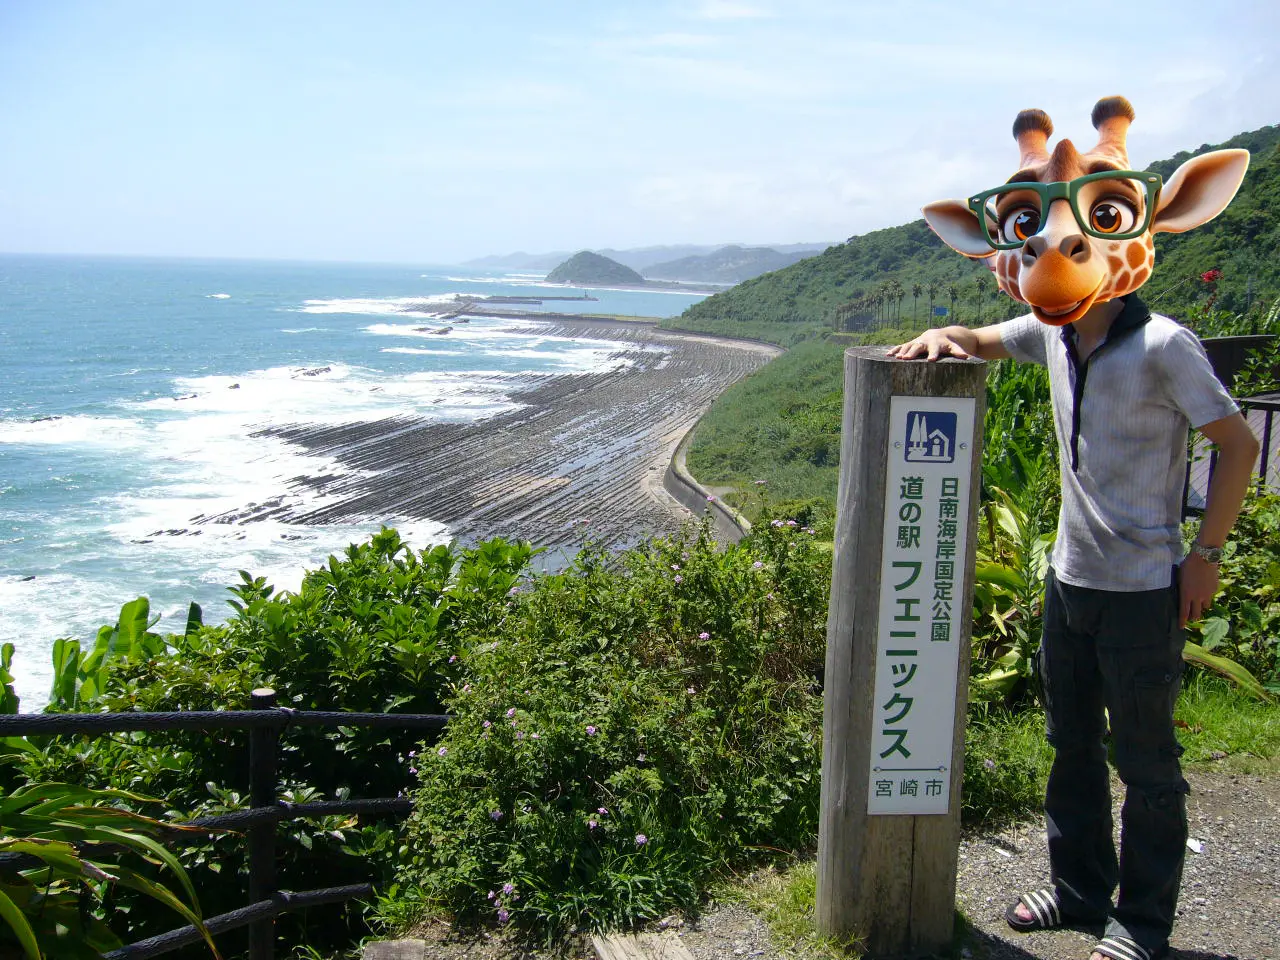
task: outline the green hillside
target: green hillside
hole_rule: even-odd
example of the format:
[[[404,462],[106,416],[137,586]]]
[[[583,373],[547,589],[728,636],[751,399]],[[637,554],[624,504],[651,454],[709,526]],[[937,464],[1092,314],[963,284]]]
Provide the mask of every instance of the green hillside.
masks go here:
[[[665,325],[686,329],[766,339],[786,345],[833,328],[856,330],[891,322],[906,326],[925,326],[930,304],[947,308],[954,320],[969,325],[993,322],[1023,312],[1021,307],[997,292],[986,268],[951,251],[920,221],[860,235],[784,269],[751,279],[693,306]],[[1162,312],[1180,316],[1215,292],[1220,306],[1233,310],[1260,309],[1280,295],[1280,127],[1270,126],[1232,138],[1224,144],[1201,146],[1195,154],[1223,147],[1245,147],[1254,154],[1250,169],[1238,196],[1224,214],[1211,223],[1183,235],[1161,234],[1157,239],[1157,270],[1143,294]],[[1149,166],[1167,177],[1191,152]],[[1212,268],[1223,274],[1213,291],[1198,277]]]

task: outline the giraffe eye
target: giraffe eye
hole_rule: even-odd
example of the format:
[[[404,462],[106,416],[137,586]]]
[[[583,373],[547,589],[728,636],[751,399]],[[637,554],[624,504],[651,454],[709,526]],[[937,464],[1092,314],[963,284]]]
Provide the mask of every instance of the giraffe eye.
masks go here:
[[[1136,215],[1131,205],[1123,200],[1113,198],[1099,201],[1092,207],[1089,217],[1091,227],[1100,233],[1107,234],[1123,233],[1132,230],[1136,220]]]
[[[1039,212],[1029,207],[1019,207],[1005,214],[1002,223],[1001,231],[1005,241],[1010,243],[1026,241],[1040,229],[1040,217]]]

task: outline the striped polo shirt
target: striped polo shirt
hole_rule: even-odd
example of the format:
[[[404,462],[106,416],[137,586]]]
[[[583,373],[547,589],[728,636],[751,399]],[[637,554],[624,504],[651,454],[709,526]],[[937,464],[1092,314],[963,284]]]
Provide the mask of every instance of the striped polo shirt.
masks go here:
[[[1214,373],[1197,336],[1173,320],[1153,313],[1134,295],[1129,295],[1102,343],[1081,363],[1074,326],[1052,327],[1029,315],[997,325],[1003,345],[1016,360],[1047,365],[1060,458],[1062,505],[1051,561],[1056,578],[1079,587],[1128,592],[1168,587],[1171,567],[1182,559],[1181,517],[1189,430],[1230,415],[1239,409]]]

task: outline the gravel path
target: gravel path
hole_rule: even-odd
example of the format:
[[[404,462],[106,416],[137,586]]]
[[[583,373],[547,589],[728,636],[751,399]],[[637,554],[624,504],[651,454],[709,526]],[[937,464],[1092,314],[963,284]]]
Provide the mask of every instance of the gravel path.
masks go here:
[[[1280,960],[1280,778],[1235,774],[1200,765],[1188,771],[1190,836],[1200,846],[1199,852],[1188,851],[1173,947],[1178,960]],[[1068,930],[1022,935],[1010,931],[1003,919],[1004,908],[1015,892],[1044,885],[1048,876],[1042,819],[1010,829],[966,836],[960,848],[957,902],[972,928],[959,953],[963,960],[1086,960],[1097,934]],[[814,960],[818,955],[804,944],[782,945],[772,942],[766,923],[741,904],[711,904],[700,917],[686,922],[671,920],[659,925],[672,930],[696,960],[727,960],[748,956],[762,960]],[[560,952],[525,950],[488,933],[457,935],[446,924],[436,924],[414,933],[428,942],[423,957],[458,960],[595,960],[589,942],[577,941]]]
[[[1201,852],[1187,851],[1179,910],[1172,942],[1177,956],[1191,960],[1280,960],[1280,780],[1197,768],[1187,771],[1193,791],[1188,799],[1189,834]],[[1019,828],[965,839],[960,852],[958,903],[974,927],[973,956],[993,960],[1084,960],[1097,936],[1086,932],[1060,931],[1020,935],[1009,930],[1003,919],[1004,910],[1017,892],[1045,885],[1048,871],[1043,819]]]

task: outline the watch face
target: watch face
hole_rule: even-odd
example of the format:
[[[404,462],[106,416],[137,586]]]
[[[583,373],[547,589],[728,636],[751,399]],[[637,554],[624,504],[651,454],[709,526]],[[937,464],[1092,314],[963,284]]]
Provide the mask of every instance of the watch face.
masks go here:
[[[1222,554],[1222,548],[1218,547],[1206,547],[1199,544],[1194,544],[1193,547],[1194,552],[1210,563],[1216,563],[1220,562]]]

